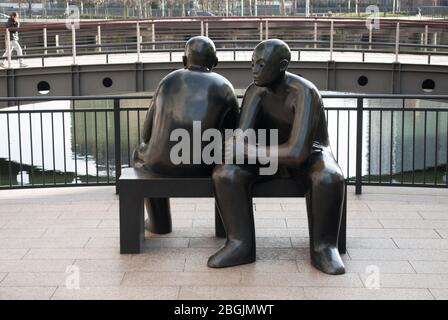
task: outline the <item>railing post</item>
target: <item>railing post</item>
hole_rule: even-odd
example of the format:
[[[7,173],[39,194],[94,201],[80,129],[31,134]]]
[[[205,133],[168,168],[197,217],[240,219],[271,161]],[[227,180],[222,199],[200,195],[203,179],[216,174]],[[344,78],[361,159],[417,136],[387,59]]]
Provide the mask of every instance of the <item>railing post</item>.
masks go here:
[[[121,133],[120,110],[120,99],[116,98],[114,100],[114,134],[115,156],[115,176],[116,190],[116,194],[120,193],[119,192],[118,181],[121,174]]]
[[[208,37],[209,37],[209,25],[207,21],[205,24],[205,36]]]
[[[153,22],[152,27],[152,31],[151,29],[152,35],[152,43],[153,41],[152,49],[155,50],[155,43],[156,39],[155,34],[155,25]]]
[[[429,33],[428,25],[425,25],[424,41],[425,51],[425,52],[427,51],[427,47],[426,47],[428,44],[428,31]]]
[[[48,45],[47,38],[47,30],[46,26],[43,30],[43,38],[44,50],[45,48],[44,53],[44,55],[47,55],[47,49]]]
[[[372,39],[373,27],[372,22],[373,24],[373,20],[372,20],[369,26],[369,50],[372,50]]]
[[[204,36],[204,22],[201,20],[200,24],[201,28],[201,34],[199,35]]]
[[[5,47],[6,47],[7,55],[8,68],[11,68],[11,45],[10,34],[9,29],[6,29],[6,34],[5,38],[6,42]]]
[[[266,20],[265,25],[265,32],[266,40],[269,39],[269,20]]]
[[[395,48],[395,62],[398,62],[399,51],[399,47],[400,31],[400,25],[399,21],[396,25],[396,31]]]
[[[356,162],[355,193],[358,195],[362,193],[362,157],[363,123],[363,98],[357,98],[357,120],[356,151]]]
[[[75,26],[73,23],[71,27],[72,31],[72,48],[73,64],[76,65],[76,35]]]
[[[102,52],[102,48],[101,47],[102,43],[101,26],[102,25],[98,25],[97,28],[97,38],[98,52]]]
[[[334,26],[334,20],[331,20],[330,27],[330,59],[328,60],[333,61],[333,44],[334,38],[333,40]]]
[[[315,21],[314,24],[314,48],[317,48],[317,21]]]
[[[55,35],[55,46],[57,49],[59,46],[59,35]],[[60,50],[58,49],[56,51],[57,54],[61,53],[60,52]]]
[[[438,34],[436,31],[434,34],[434,44],[433,42],[434,46],[436,46],[437,46],[438,38]],[[437,48],[435,47],[434,48],[434,50],[432,51],[437,52]]]
[[[263,39],[263,23],[264,22],[260,21],[259,26],[260,37],[260,41],[264,40]]]
[[[139,22],[137,22],[136,27],[137,45],[137,61],[138,63],[141,62],[141,44],[140,27]]]

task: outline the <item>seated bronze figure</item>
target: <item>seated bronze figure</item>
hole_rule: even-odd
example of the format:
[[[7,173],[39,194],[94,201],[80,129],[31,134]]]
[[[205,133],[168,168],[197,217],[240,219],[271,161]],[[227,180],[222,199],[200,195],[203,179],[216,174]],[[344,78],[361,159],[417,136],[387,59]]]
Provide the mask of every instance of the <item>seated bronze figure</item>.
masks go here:
[[[248,88],[245,94],[238,127],[243,130],[251,128],[278,129],[278,142],[275,146],[278,157],[279,174],[287,174],[299,183],[306,183],[309,189],[307,200],[308,210],[312,206],[312,214],[308,211],[311,263],[318,269],[329,274],[343,274],[345,270],[338,249],[338,240],[344,196],[344,176],[331,151],[322,99],[317,89],[312,83],[302,77],[286,72],[292,55],[286,42],[274,39],[261,42],[254,50],[252,59],[253,83]],[[256,257],[256,251],[252,196],[251,189],[253,184],[263,179],[268,179],[273,176],[259,176],[258,165],[223,164],[215,167],[213,171],[213,179],[216,199],[220,214],[226,230],[227,238],[225,246],[209,258],[208,266],[215,268],[226,267],[254,262]],[[247,150],[252,147],[263,148],[263,146],[252,146],[246,141],[243,156],[247,158]],[[269,144],[264,147],[268,154],[273,150]]]
[[[172,131],[180,128],[186,130],[193,137],[193,122],[198,121],[201,125],[201,130],[204,131],[211,128],[221,130],[228,128],[234,128],[238,115],[238,104],[233,87],[229,81],[222,76],[212,72],[218,61],[214,44],[208,37],[193,37],[187,42],[183,59],[184,68],[171,72],[160,82],[148,110],[142,132],[143,143],[134,150],[134,163],[136,168],[142,168],[158,174],[170,176],[210,176],[213,166],[202,161],[187,161],[188,163],[175,164],[170,158],[171,149],[177,143],[170,138]],[[163,234],[171,232],[172,228],[169,199],[160,198],[158,199],[146,199],[145,204],[149,219],[145,224],[146,229],[154,233]]]

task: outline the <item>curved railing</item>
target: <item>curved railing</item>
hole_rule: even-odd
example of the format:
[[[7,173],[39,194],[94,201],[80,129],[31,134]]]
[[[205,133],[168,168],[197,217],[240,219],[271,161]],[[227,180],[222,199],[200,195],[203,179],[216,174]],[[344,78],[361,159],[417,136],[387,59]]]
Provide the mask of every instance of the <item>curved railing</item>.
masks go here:
[[[140,143],[142,126],[151,96],[138,96],[114,95],[116,96],[62,97],[30,97],[0,98],[0,103],[9,103],[11,107],[0,109],[0,190],[13,188],[100,185],[113,185],[120,174],[121,168],[132,165],[132,150]],[[323,95],[332,149],[349,183],[355,185],[359,194],[363,185],[434,187],[448,188],[448,96],[428,95],[328,94]]]
[[[218,50],[238,52],[252,49],[260,40],[271,38],[280,38],[288,42],[293,51],[330,51],[330,61],[333,52],[358,52],[363,55],[368,52],[394,54],[396,62],[401,54],[427,55],[430,64],[432,55],[446,55],[448,51],[448,21],[380,19],[377,25],[368,19],[292,18],[269,17],[237,18],[208,17],[204,18],[191,18],[139,20],[91,21],[74,24],[57,23],[36,25],[24,25],[20,30],[20,40],[24,50],[24,57],[41,59],[44,66],[46,58],[72,56],[75,64],[77,56],[104,54],[135,53],[139,56],[147,52],[177,52],[182,50],[186,40],[195,35],[206,35],[213,39]],[[8,41],[8,34],[3,28],[4,40],[2,44]]]

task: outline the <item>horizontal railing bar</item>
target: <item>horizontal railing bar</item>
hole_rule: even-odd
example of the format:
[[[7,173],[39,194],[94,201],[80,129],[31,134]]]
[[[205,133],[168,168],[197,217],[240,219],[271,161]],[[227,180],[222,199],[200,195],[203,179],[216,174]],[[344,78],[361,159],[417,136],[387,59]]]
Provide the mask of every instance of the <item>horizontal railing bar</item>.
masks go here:
[[[357,98],[380,99],[432,99],[430,100],[437,99],[448,99],[448,95],[430,95],[408,94],[410,95],[404,94],[365,94],[349,93],[347,94],[321,94],[322,98]]]
[[[448,112],[448,108],[440,108],[436,107],[428,108],[422,108],[414,109],[410,108],[394,107],[363,107],[364,112],[365,111],[395,111],[399,112],[403,111],[408,112],[421,112],[425,111],[432,112]],[[355,107],[327,107],[324,109],[331,111],[355,111],[358,109]],[[132,111],[137,111],[146,110],[146,108],[144,107],[125,107],[120,109],[121,110]]]
[[[48,101],[75,100],[79,101],[92,100],[111,100],[118,99],[125,100],[148,99],[153,99],[152,95],[94,95],[90,96],[38,96],[34,97],[30,96],[26,97],[0,97],[0,102],[29,101]],[[448,100],[448,95],[428,95],[408,94],[410,95],[402,94],[369,94],[347,93],[336,94],[330,93],[332,94],[321,94],[321,98],[331,98],[354,99],[360,98],[373,99],[405,99],[442,100]],[[237,95],[237,98],[243,98],[243,95]]]
[[[63,57],[70,57],[72,54],[70,45],[69,51],[61,53],[34,54],[18,55],[14,58],[40,58]],[[98,55],[102,56],[114,54],[130,54],[128,53],[136,54],[136,51],[130,50],[113,50],[109,51],[105,51],[99,52],[95,51],[87,52],[77,52],[77,56],[89,56]],[[344,52],[367,53],[387,53],[392,54],[393,50],[388,51],[384,50],[376,49],[367,50],[369,49],[346,48],[334,48],[333,52]],[[402,49],[401,54],[412,54],[418,56],[444,56],[448,54],[448,52],[403,51]],[[180,48],[174,48],[172,49],[142,49],[141,53],[167,53],[182,52],[185,50]],[[252,51],[252,48],[217,48],[217,52],[230,52],[234,51],[239,52],[248,51]],[[293,51],[312,52],[327,51],[326,48],[300,48],[292,47],[291,50]],[[57,50],[61,47],[51,47],[38,49],[41,51],[46,50]],[[124,45],[116,44],[114,45],[110,45],[110,47],[118,47]],[[171,61],[172,63],[176,63],[178,61]],[[364,45],[368,46],[368,42]]]
[[[53,188],[62,187],[84,187],[107,186],[115,186],[115,180],[113,179],[108,183],[95,183],[84,184],[66,183],[57,184],[33,185],[26,185],[22,186],[18,185],[6,186],[0,186],[0,190],[25,189]],[[416,183],[412,184],[408,183],[399,183],[401,182],[393,183],[386,182],[384,183],[379,183],[363,181],[363,186],[374,186],[401,187],[424,188],[441,188],[445,189],[446,185],[441,183],[439,184],[430,184]],[[348,185],[354,186],[356,181],[353,181],[354,177],[350,177],[345,179]]]
[[[366,41],[362,42],[346,41],[339,41],[335,40],[333,44],[350,45],[365,45],[370,47],[379,46],[386,46],[395,47],[397,43],[391,42],[370,42]],[[103,48],[121,46],[133,46],[137,45],[137,42],[121,42],[119,43],[87,44],[77,44],[76,48]],[[402,47],[412,47],[426,49],[424,48],[433,49],[448,49],[448,45],[439,45],[411,43],[399,43],[398,45]],[[250,43],[257,44],[261,41],[259,40],[214,40],[215,45],[218,44],[246,44]],[[23,49],[27,51],[49,50],[64,49],[71,49],[73,45],[60,45],[58,46],[36,47],[30,47]],[[147,41],[139,43],[142,45],[167,45],[172,44],[181,45],[185,45],[187,41]],[[284,40],[289,44],[330,44],[330,41],[320,40],[317,41],[313,40],[288,40]],[[232,49],[238,49],[237,47]]]
[[[0,110],[0,114],[24,114],[57,113],[80,113],[109,112],[114,113],[113,107],[108,109],[57,109],[35,110]],[[393,111],[402,112],[400,111],[409,112],[448,112],[448,108],[431,108],[405,109],[397,107],[398,108],[376,107],[366,107],[362,109],[365,111]],[[333,111],[356,111],[357,109],[353,107],[327,107],[326,110]],[[120,109],[120,111],[142,111],[147,110],[147,107],[125,107]]]
[[[435,107],[429,108],[403,108],[399,107],[395,108],[390,108],[384,107],[386,108],[378,107],[364,107],[363,110],[366,111],[395,111],[399,112],[403,111],[414,112],[425,112],[423,111],[432,112],[437,112],[435,111],[444,112],[448,112],[448,108],[439,108]],[[334,108],[326,108],[330,110]]]
[[[94,112],[114,112],[113,108],[112,107],[109,109],[57,109],[35,110],[9,110],[5,111],[0,109],[0,114],[26,114],[47,113],[73,113]]]
[[[418,187],[425,188],[442,188],[444,189],[448,187],[446,185],[441,183],[437,184],[430,184],[426,183],[426,184],[416,182],[412,184],[411,183],[407,183],[393,182],[392,183],[388,182],[387,181],[383,183],[374,182],[362,181],[363,187],[366,186],[376,186],[405,187],[420,188]],[[348,185],[355,185],[355,181],[349,180],[354,178],[355,177],[351,177],[346,179]],[[365,178],[365,176],[362,177]]]
[[[376,42],[378,41],[371,42],[365,41],[361,42],[349,41],[342,41],[334,40],[333,44],[354,45],[360,45],[364,44],[370,46],[395,46],[396,42]],[[77,48],[101,48],[117,46],[136,45],[138,42],[130,42],[111,43],[95,44],[77,44]],[[424,48],[431,48],[448,49],[448,45],[439,45],[415,43],[404,42],[400,42],[399,45],[404,46]],[[245,44],[250,43],[257,44],[261,41],[258,39],[248,39],[246,40],[214,40],[215,45],[218,44]],[[290,44],[329,44],[330,40],[291,40],[285,39],[284,41]],[[187,41],[181,40],[183,41],[147,41],[139,43],[142,45],[169,45],[167,44],[185,45]],[[69,49],[73,46],[69,44],[70,45],[65,45],[41,47],[29,47],[25,49],[29,51],[47,49]]]
[[[55,101],[68,100],[72,101],[74,100],[78,101],[93,100],[110,100],[119,99],[123,100],[130,99],[128,100],[143,99],[151,99],[154,97],[151,95],[140,95],[142,96],[134,95],[127,96],[125,95],[109,95],[105,96],[97,95],[92,96],[38,96],[34,97],[30,96],[26,97],[0,97],[0,102],[5,101],[5,102],[10,101]]]
[[[51,184],[39,185],[38,184],[32,185],[27,185],[19,186],[21,185],[4,186],[0,186],[0,190],[24,189],[35,189],[48,188],[69,187],[85,187],[90,186],[88,187],[107,186],[114,186],[115,184],[115,180],[111,180],[110,183],[105,182],[104,184],[103,182],[97,183],[88,183],[83,184],[79,183],[78,184],[72,183]]]
[[[111,26],[124,26],[129,25],[130,27],[138,21],[141,26],[148,25],[158,24],[162,25],[167,24],[186,24],[197,23],[202,21],[218,25],[221,24],[239,22],[248,22],[257,23],[267,21],[275,23],[307,22],[309,23],[320,22],[324,24],[328,24],[333,20],[338,27],[341,23],[346,27],[350,24],[357,27],[361,27],[365,25],[366,17],[327,17],[321,16],[317,17],[291,16],[254,16],[250,17],[232,16],[228,17],[220,16],[211,17],[213,16],[201,17],[202,16],[189,17],[178,17],[157,17],[142,19],[137,18],[131,19],[104,20],[82,21],[80,24],[84,31],[90,27],[93,29],[99,25],[104,27]],[[420,20],[386,19],[382,19],[381,23],[386,26],[388,25],[393,26],[398,22],[404,25],[417,25],[442,26],[446,25],[446,21],[442,20],[438,20],[424,19]],[[67,28],[64,22],[47,22],[45,23],[30,25],[24,25],[20,28],[25,29],[32,30],[37,27],[42,28],[47,28],[51,30],[58,28]],[[5,28],[0,28],[2,32]],[[275,28],[274,24],[271,28]]]

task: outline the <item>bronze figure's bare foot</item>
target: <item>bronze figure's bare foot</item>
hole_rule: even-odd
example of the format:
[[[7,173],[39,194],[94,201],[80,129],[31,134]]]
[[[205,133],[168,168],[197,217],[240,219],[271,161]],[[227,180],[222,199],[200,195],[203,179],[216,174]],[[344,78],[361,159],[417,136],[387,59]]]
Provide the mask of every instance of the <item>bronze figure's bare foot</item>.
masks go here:
[[[345,273],[345,269],[344,264],[340,256],[339,252],[337,248],[332,246],[325,246],[317,250],[313,250],[311,253],[311,263],[314,267],[323,272],[332,275],[339,275]]]
[[[238,265],[247,264],[255,262],[256,256],[255,244],[251,245],[247,244],[240,240],[229,240],[224,247],[223,247],[217,252],[209,258],[208,263],[208,267],[213,268],[221,268],[234,266]]]

